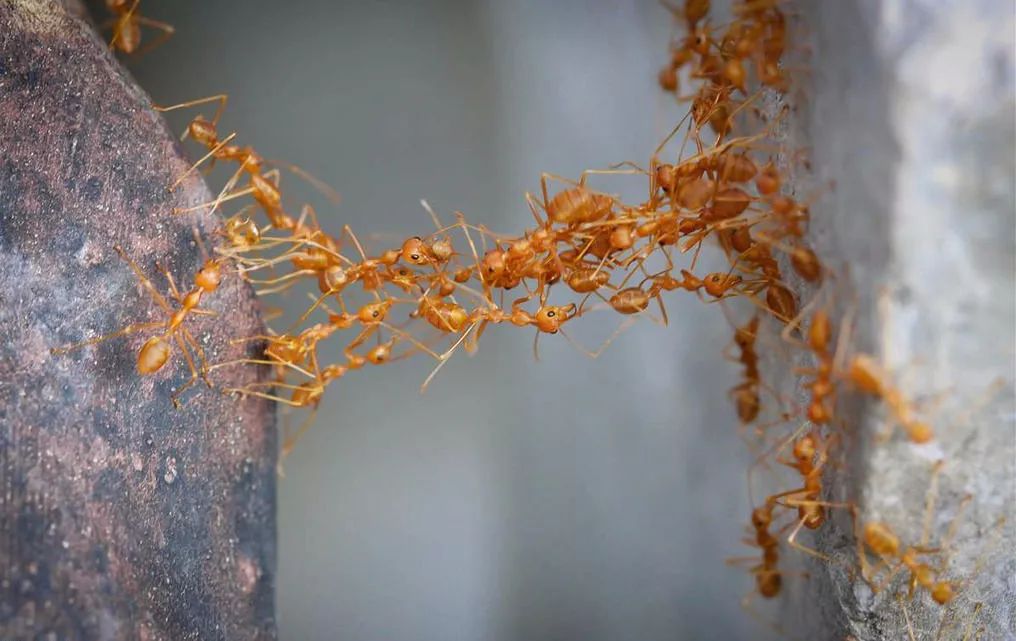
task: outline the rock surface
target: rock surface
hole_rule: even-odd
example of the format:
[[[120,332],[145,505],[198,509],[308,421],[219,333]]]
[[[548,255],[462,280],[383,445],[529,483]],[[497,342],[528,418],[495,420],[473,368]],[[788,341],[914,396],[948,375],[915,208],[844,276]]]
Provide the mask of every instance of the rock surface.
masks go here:
[[[1016,130],[1014,14],[1010,1],[953,2],[852,0],[847,2],[793,3],[809,45],[798,49],[797,67],[804,70],[795,128],[788,134],[791,147],[808,148],[815,184],[799,185],[799,193],[817,193],[811,233],[816,251],[835,270],[847,269],[834,287],[839,313],[854,312],[855,347],[879,355],[901,388],[923,408],[938,433],[934,442],[918,446],[907,441],[899,429],[887,443],[878,437],[888,426],[883,404],[854,402],[841,416],[855,428],[845,440],[846,464],[828,474],[832,501],[850,500],[858,503],[861,523],[876,520],[890,524],[906,545],[920,543],[934,461],[945,460],[930,516],[931,544],[947,547],[946,577],[957,582],[959,595],[946,607],[936,605],[922,589],[909,601],[905,571],[888,588],[875,594],[849,568],[857,564],[851,520],[845,510],[837,510],[835,527],[823,528],[814,544],[835,561],[808,560],[810,580],[793,583],[783,611],[787,628],[808,639],[1016,639],[1016,408],[1013,389],[1016,368],[1013,231],[1016,227]]]
[[[120,245],[165,296],[169,289],[155,262],[168,266],[181,288],[188,288],[203,257],[192,232],[196,227],[210,247],[216,219],[206,214],[171,216],[171,209],[203,202],[211,196],[201,180],[194,176],[172,193],[166,187],[189,166],[171,133],[93,30],[56,0],[1,0],[0,5],[0,639],[274,639],[276,438],[273,407],[258,400],[237,401],[201,384],[190,388],[183,409],[174,411],[169,395],[191,376],[177,346],[164,369],[144,378],[135,372],[136,351],[153,332],[138,332],[61,356],[50,356],[49,349],[114,331],[130,323],[163,320],[165,315],[113,247]],[[246,348],[227,339],[259,332],[261,324],[251,289],[229,275],[202,306],[229,315],[188,320],[186,324],[211,361],[240,357]],[[216,384],[242,385],[263,374],[245,367],[214,378]]]

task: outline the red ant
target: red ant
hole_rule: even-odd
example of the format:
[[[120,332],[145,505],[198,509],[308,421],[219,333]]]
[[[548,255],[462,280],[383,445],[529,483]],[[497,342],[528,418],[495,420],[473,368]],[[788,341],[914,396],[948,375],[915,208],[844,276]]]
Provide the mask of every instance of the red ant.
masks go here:
[[[128,55],[133,54],[142,55],[156,48],[168,40],[176,32],[172,25],[139,15],[137,10],[140,0],[105,0],[106,8],[114,16],[105,26],[113,25],[113,35],[109,45],[110,50],[119,50]],[[142,49],[138,50],[141,40],[141,26],[146,26],[162,31],[162,35]]]
[[[125,335],[150,329],[165,328],[164,334],[149,338],[138,352],[136,366],[139,374],[148,375],[159,371],[169,359],[172,349],[168,340],[174,339],[184,356],[191,373],[191,379],[172,394],[171,399],[175,406],[179,407],[178,397],[200,377],[211,385],[207,378],[208,370],[203,351],[191,333],[182,324],[191,313],[209,315],[213,313],[198,307],[204,294],[214,292],[220,283],[222,275],[222,263],[217,260],[207,260],[195,275],[194,287],[184,295],[180,294],[168,269],[162,269],[174,297],[180,305],[179,309],[173,310],[136,263],[126,253],[120,246],[116,245],[114,249],[129,266],[156,303],[168,316],[167,320],[131,324],[115,332],[96,338],[51,350],[52,354],[59,355]],[[193,349],[201,365],[200,374],[191,355]]]

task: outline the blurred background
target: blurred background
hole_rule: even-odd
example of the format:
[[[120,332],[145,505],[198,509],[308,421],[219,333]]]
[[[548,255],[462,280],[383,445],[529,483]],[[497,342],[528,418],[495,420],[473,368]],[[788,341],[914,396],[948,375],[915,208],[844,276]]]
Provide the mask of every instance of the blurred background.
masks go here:
[[[620,337],[599,359],[591,360],[558,336],[542,338],[539,363],[533,359],[531,330],[493,328],[473,358],[460,351],[422,396],[417,389],[433,365],[421,358],[352,374],[330,387],[313,427],[287,460],[279,488],[278,620],[282,640],[588,640],[759,639],[766,629],[739,605],[754,584],[746,570],[727,567],[723,559],[753,553],[739,542],[749,513],[744,476],[747,458],[725,391],[736,382],[737,368],[720,356],[732,333],[717,307],[672,295],[669,328],[643,322]],[[670,14],[656,1],[315,1],[173,2],[143,0],[143,14],[173,24],[178,32],[167,44],[128,65],[156,103],[167,104],[223,92],[230,94],[221,132],[236,131],[266,157],[294,162],[337,188],[344,199],[338,208],[318,210],[324,227],[337,234],[346,223],[378,247],[433,228],[418,200],[425,197],[447,220],[454,209],[502,233],[517,233],[533,223],[522,194],[538,190],[541,170],[576,178],[581,171],[629,159],[645,164],[656,145],[685,111],[655,86],[671,26]],[[582,336],[601,341],[619,322],[613,313],[582,317]],[[644,190],[644,182],[612,180],[601,185],[607,191]],[[288,197],[306,193],[291,175],[282,182]],[[172,116],[176,132],[196,113]]]

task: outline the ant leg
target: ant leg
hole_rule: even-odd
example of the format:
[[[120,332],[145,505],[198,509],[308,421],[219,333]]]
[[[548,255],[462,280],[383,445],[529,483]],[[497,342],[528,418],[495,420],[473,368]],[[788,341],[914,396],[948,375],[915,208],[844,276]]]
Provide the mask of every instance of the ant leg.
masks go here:
[[[233,393],[238,394],[243,397],[252,396],[284,404],[293,407],[303,407],[302,403],[297,403],[289,399],[280,396],[254,390],[243,388],[224,388],[223,393]]]
[[[478,329],[472,332],[472,336],[465,341],[464,346],[468,354],[474,354],[478,348],[479,339],[480,339],[491,321],[487,318],[473,322],[473,325],[468,328],[464,335],[469,336],[471,330],[478,326]]]
[[[352,351],[353,350],[361,345],[377,331],[377,325],[369,325],[371,326],[364,327],[355,339],[348,344],[344,349],[344,353],[348,358]]]
[[[897,597],[903,612],[908,634],[910,641],[917,641],[915,635],[913,627],[910,619],[909,612],[902,594],[898,594]]]
[[[291,324],[286,333],[294,333],[299,327],[319,306],[323,304],[325,300],[336,292],[330,291],[317,297],[312,305],[297,319]]]
[[[339,205],[342,199],[339,193],[332,186],[305,170],[294,164],[281,160],[272,159],[265,161],[270,165],[276,167],[283,167],[306,182],[325,197],[329,201],[335,205]]]
[[[281,254],[268,259],[258,258],[243,258],[233,255],[229,255],[235,260],[243,265],[237,270],[239,274],[243,275],[256,270],[274,267],[274,266],[288,261],[292,259],[294,255],[300,253],[302,244],[311,245],[310,241],[294,239],[292,247]]]
[[[196,170],[202,164],[211,158],[214,158],[215,154],[238,135],[234,132],[229,135],[213,147],[207,153],[194,163],[169,186],[168,191],[174,191],[186,177]]]
[[[215,117],[211,121],[213,125],[217,124],[227,104],[228,98],[228,94],[218,94],[206,97],[164,107],[157,105],[153,103],[152,106],[155,111],[166,112],[196,106],[213,102],[219,102]]]
[[[546,212],[546,210],[550,200],[548,195],[547,182],[548,179],[575,186],[584,187],[584,184],[562,177],[558,175],[546,172],[541,172],[540,182],[543,199],[543,207]]]
[[[295,363],[270,359],[234,359],[236,360],[227,361],[210,366],[209,371],[222,367],[240,364],[266,365],[274,367],[282,367],[286,369],[295,371],[305,376],[310,379],[314,379],[315,375]]]
[[[198,204],[187,208],[173,208],[172,215],[178,215],[193,212],[212,206],[213,208],[207,213],[212,214],[223,203],[227,202],[253,194],[255,190],[253,187],[244,188],[235,192],[229,193],[227,190],[233,186],[228,181],[223,190],[215,200]],[[234,186],[239,174],[235,173],[231,180]]]
[[[979,613],[983,606],[983,603],[978,602],[975,605],[973,614],[967,624],[962,641],[967,641],[969,640],[973,625]],[[978,638],[983,630],[983,629],[978,631]]]
[[[156,290],[154,286],[137,264],[128,256],[121,246],[115,244],[114,249],[130,267],[142,284],[149,292],[152,297],[155,301],[167,314],[171,314],[172,310],[163,296]]]
[[[541,219],[537,210],[540,207],[531,193],[527,192],[526,191],[525,198],[538,227],[544,226],[547,222]],[[546,192],[544,189],[544,198],[546,198]]]
[[[587,169],[582,171],[580,175],[579,185],[585,186],[588,175],[589,176],[616,175],[647,175],[646,171],[641,169],[636,166],[628,169],[621,169],[626,164],[630,164],[634,165],[634,163],[628,163],[626,161],[612,166],[614,168],[604,169]]]
[[[753,478],[755,469],[761,465],[765,465],[765,459],[773,455],[777,455],[800,435],[808,425],[802,422],[801,426],[785,439],[760,454],[755,460],[749,468],[747,473],[748,493],[750,504],[754,506],[755,502],[753,496]]]
[[[301,213],[297,220],[295,227],[297,230],[304,229],[305,220],[309,218],[313,221],[313,229],[318,230],[320,229],[315,209],[309,204],[304,204],[301,208]]]
[[[788,545],[804,553],[830,563],[834,561],[832,558],[813,548],[804,545],[796,541],[797,535],[804,524],[806,519],[800,518],[787,540]]]
[[[136,58],[142,56],[150,52],[163,44],[171,38],[175,33],[175,28],[170,24],[143,16],[138,16],[136,19],[138,23],[161,31],[161,35],[133,54]]]
[[[180,348],[183,354],[191,374],[190,379],[171,394],[170,399],[176,409],[180,409],[182,405],[178,400],[184,391],[196,383],[199,375],[193,359],[190,354],[185,342],[178,332],[174,332],[173,337]]]
[[[211,206],[208,215],[214,214],[223,202],[228,202],[255,193],[256,189],[251,186],[232,192],[231,191],[245,171],[241,165],[224,185],[217,196],[213,201],[203,203],[187,208],[174,208],[172,211],[173,215],[177,215],[199,210]],[[274,184],[278,188],[279,180],[279,175],[278,170],[272,170],[261,175],[261,177],[266,179],[270,176],[274,176],[276,180]]]
[[[938,478],[944,464],[944,460],[939,460],[934,463],[928,489],[925,498],[925,508],[922,523],[922,533],[919,546],[923,547],[928,545],[934,512],[934,505],[937,495]]]
[[[282,444],[280,454],[280,465],[289,455],[296,444],[300,439],[313,424],[319,407],[319,405],[315,405],[296,431],[291,435],[287,435]]]
[[[115,332],[91,339],[55,348],[51,348],[50,353],[53,355],[63,355],[77,350],[87,346],[104,342],[120,336],[129,335],[142,330],[166,327],[166,321],[158,321],[160,322],[141,323],[129,325]]]
[[[662,140],[654,151],[652,159],[656,160],[660,153],[673,138],[691,116],[692,112],[690,109]]]
[[[299,282],[300,277],[316,273],[312,270],[301,270],[297,272],[291,272],[277,278],[265,280],[249,279],[249,282],[256,284],[262,284],[281,283],[274,286],[261,289],[256,289],[255,292],[258,296],[279,293],[287,290]],[[326,295],[334,294],[334,291],[329,291]]]
[[[456,349],[465,341],[471,330],[476,324],[471,325],[455,343],[447,350],[439,356],[439,362],[427,377],[421,386],[420,393],[424,393],[427,387],[438,372],[450,358]],[[481,327],[485,327],[486,321],[484,321]]]
[[[566,334],[561,330],[559,330],[572,345],[579,351],[583,353],[590,358],[595,359],[601,355],[613,341],[635,324],[636,318],[630,317],[622,321],[611,335],[595,350],[591,351],[583,346]]]
[[[419,349],[432,357],[436,360],[441,361],[442,357],[422,342],[417,339],[409,333],[402,330],[386,322],[382,322],[381,326],[388,330],[394,335],[409,341]]]
[[[182,303],[182,296],[175,282],[175,280],[168,268],[162,265],[156,260],[156,269],[162,273],[168,284],[172,295],[175,300]]]
[[[115,50],[115,44],[120,38],[123,29],[123,25],[127,23],[135,12],[139,4],[140,0],[134,0],[134,1],[126,13],[118,19],[112,19],[115,26],[111,40],[107,46],[111,50]]]
[[[180,329],[183,335],[184,339],[194,351],[200,366],[200,375],[202,379],[209,388],[213,387],[208,377],[209,368],[205,354],[203,349],[188,329],[181,327]]]
[[[429,215],[434,223],[437,231],[436,233],[441,233],[444,227],[437,213],[433,209],[430,205],[429,202],[424,199],[420,199],[420,204]]]
[[[757,590],[753,590],[740,601],[741,607],[754,619],[758,622],[768,627],[778,634],[784,636],[785,632],[779,622],[768,619],[751,605],[751,604],[757,594]],[[779,575],[785,573],[776,571]],[[758,573],[753,571],[752,574]]]
[[[343,226],[342,233],[346,234],[352,241],[363,261],[367,261],[367,256],[363,248],[358,239],[348,224]]]
[[[317,274],[316,270],[306,269],[296,271],[287,273],[279,277],[267,279],[262,279],[248,278],[247,281],[253,284],[262,285],[276,285],[290,280],[297,279],[306,276]],[[260,289],[258,293],[262,293]]]

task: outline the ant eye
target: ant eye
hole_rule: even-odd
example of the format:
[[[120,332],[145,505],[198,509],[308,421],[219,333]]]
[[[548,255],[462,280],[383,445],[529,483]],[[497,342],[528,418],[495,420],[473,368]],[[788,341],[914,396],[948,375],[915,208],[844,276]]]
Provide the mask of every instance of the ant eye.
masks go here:
[[[409,257],[414,261],[418,261],[420,258],[419,254],[413,254]]]
[[[548,311],[546,315],[548,318],[552,318],[557,314],[553,311]]]
[[[372,312],[372,316],[376,318],[377,316],[378,318],[379,312],[376,310],[375,310]]]

